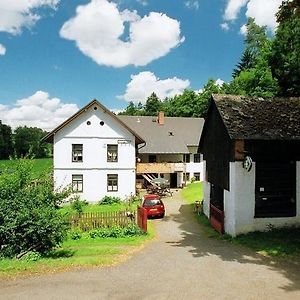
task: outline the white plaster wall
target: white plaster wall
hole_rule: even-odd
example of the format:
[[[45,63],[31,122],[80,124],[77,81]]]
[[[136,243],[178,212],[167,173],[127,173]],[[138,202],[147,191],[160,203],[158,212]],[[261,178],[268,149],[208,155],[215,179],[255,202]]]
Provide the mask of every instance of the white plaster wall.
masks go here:
[[[209,218],[210,217],[209,213],[210,211],[209,206],[210,208],[210,183],[206,181],[204,181],[203,184],[203,192],[204,196],[203,203],[203,211],[205,215]]]
[[[296,182],[297,184],[296,189],[297,213],[296,217],[266,218],[254,218],[255,208],[255,162],[250,172],[248,172],[242,168],[241,162],[230,163],[230,193],[225,192],[225,232],[234,236],[236,235],[253,231],[265,231],[270,224],[276,227],[280,227],[288,225],[300,224],[300,162],[297,162],[296,173]]]
[[[80,195],[84,199],[93,202],[100,200],[105,194],[124,198],[129,195],[135,193],[135,136],[110,116],[99,108],[95,111],[92,107],[77,118],[57,132],[54,136],[54,174],[56,187],[71,185],[72,178],[72,174],[84,174],[84,192]],[[107,174],[119,174],[118,191],[115,193],[107,192]],[[83,144],[83,162],[72,162],[72,144]],[[107,162],[107,144],[118,144],[118,162]],[[104,121],[104,126],[100,126],[100,121]],[[85,123],[90,120],[91,126]],[[126,144],[121,143],[126,140]]]
[[[225,228],[225,232],[233,236],[239,233],[251,231],[253,221],[254,217],[255,199],[255,164],[254,162],[250,172],[246,171],[242,166],[242,162],[230,162],[230,191],[225,190],[224,195]]]
[[[94,169],[92,170],[74,169],[72,170],[54,170],[55,186],[56,190],[57,189],[68,186],[72,181],[72,174],[83,174],[83,192],[77,193],[75,194],[79,195],[82,200],[86,200],[90,202],[97,202],[101,199],[106,195],[111,196],[116,196],[125,199],[131,195],[135,193],[135,170],[117,170],[115,171],[101,170]],[[107,192],[107,174],[118,174],[118,192]]]

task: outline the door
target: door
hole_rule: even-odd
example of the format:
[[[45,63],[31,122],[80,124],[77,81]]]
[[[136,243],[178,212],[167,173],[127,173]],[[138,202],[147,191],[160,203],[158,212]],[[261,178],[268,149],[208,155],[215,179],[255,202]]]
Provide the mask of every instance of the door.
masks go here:
[[[170,176],[170,188],[177,188],[177,173],[171,173]]]

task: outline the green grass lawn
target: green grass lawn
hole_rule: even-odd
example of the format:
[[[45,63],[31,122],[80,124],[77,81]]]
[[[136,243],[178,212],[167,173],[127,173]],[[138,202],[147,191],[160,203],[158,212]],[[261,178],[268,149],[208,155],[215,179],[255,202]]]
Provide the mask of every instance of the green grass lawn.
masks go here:
[[[31,160],[33,165],[32,166],[33,170],[32,168],[33,177],[35,178],[39,178],[44,172],[51,172],[53,167],[53,159],[51,158],[44,158],[42,159],[33,159]],[[13,168],[15,161],[13,160],[0,160],[0,170],[4,168]]]
[[[202,227],[203,232],[209,237],[227,241],[236,244],[248,247],[261,254],[274,257],[279,257],[300,258],[300,228],[292,227],[289,228],[275,229],[265,232],[254,232],[238,236],[234,238],[228,235],[221,235],[212,228],[209,221],[205,215],[199,215],[195,214],[195,215]],[[196,182],[189,185],[182,190],[181,194],[186,203],[190,204],[192,211],[195,200],[201,200],[203,197],[202,183]]]
[[[201,182],[195,182],[186,186],[181,192],[182,197],[184,198],[187,203],[192,204],[190,203],[195,203],[195,201],[202,201],[203,199],[203,186]]]
[[[97,238],[93,239],[89,237],[87,233],[83,233],[82,239],[76,240],[68,239],[58,248],[49,253],[46,257],[41,258],[36,261],[31,261],[24,259],[19,260],[15,259],[0,259],[0,278],[8,278],[22,276],[26,276],[34,274],[41,274],[65,271],[80,267],[107,266],[122,262],[124,260],[142,247],[146,241],[154,237],[154,230],[152,222],[148,222],[148,234],[143,236],[120,238]]]

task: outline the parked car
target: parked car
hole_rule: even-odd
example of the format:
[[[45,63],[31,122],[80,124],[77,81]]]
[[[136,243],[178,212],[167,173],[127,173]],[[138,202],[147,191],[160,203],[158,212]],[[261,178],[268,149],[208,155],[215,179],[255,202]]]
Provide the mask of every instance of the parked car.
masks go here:
[[[147,210],[147,214],[148,218],[151,217],[162,217],[162,219],[165,215],[165,208],[164,204],[160,198],[160,196],[155,194],[149,194],[142,197],[142,207],[143,207]]]

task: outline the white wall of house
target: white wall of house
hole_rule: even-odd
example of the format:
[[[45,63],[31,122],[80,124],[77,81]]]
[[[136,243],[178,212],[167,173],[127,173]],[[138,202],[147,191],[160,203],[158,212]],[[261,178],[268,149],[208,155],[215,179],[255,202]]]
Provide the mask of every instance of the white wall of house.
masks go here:
[[[242,162],[230,162],[230,191],[224,190],[224,201],[225,223],[225,232],[233,236],[253,231],[263,231],[267,229],[270,224],[276,227],[281,227],[287,225],[299,224],[300,220],[300,162],[297,162],[296,167],[296,201],[297,213],[295,217],[280,217],[256,218],[254,217],[255,211],[255,161],[253,164],[251,171],[247,172],[242,166]],[[204,194],[204,198],[203,207],[205,215],[209,218],[210,183],[205,180],[203,184]]]
[[[55,187],[58,188],[64,186],[70,185],[72,181],[72,174],[83,174],[83,192],[79,194],[81,198],[91,202],[99,201],[103,196],[108,195],[117,196],[124,198],[135,193],[135,139],[134,135],[101,109],[94,110],[91,106],[88,110],[80,115],[70,123],[65,126],[54,135],[54,169]],[[72,144],[83,144],[83,162],[72,162]],[[118,144],[118,162],[107,162],[107,144]],[[107,174],[118,174],[118,192],[107,192]],[[103,126],[99,125],[101,121],[105,122]],[[90,120],[90,126],[86,123]]]

